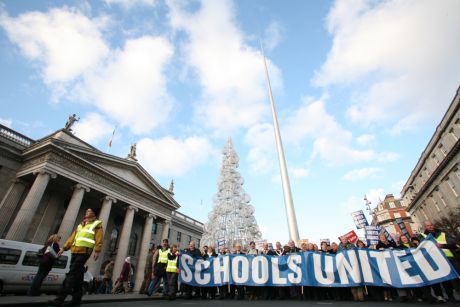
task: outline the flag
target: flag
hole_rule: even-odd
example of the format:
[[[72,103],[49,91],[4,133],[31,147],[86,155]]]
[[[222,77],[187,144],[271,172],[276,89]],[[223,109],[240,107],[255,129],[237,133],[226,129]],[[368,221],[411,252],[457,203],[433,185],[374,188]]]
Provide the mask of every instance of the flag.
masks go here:
[[[113,131],[112,135],[108,144],[109,148],[111,148],[112,147],[112,143],[114,135],[116,129],[116,127]]]

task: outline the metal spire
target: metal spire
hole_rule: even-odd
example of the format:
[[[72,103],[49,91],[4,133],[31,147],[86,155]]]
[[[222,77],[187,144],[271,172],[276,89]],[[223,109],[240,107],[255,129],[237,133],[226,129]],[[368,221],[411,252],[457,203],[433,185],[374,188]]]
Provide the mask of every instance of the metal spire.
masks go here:
[[[260,43],[261,49],[263,57],[265,70],[269,93],[269,96],[271,104],[272,115],[276,142],[280,168],[284,198],[285,205],[287,217],[290,239],[297,243],[300,241],[296,217],[295,212],[290,185],[282,142],[279,127],[275,105],[273,97],[270,79],[269,77],[267,65],[263,47],[261,41]]]

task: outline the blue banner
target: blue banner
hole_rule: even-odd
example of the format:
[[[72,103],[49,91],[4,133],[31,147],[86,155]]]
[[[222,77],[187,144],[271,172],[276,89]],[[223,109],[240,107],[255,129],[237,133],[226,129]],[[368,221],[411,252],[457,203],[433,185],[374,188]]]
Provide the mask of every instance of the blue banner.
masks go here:
[[[393,250],[384,251],[365,249],[354,249],[340,252],[335,255],[317,252],[305,252],[281,257],[260,255],[256,256],[248,255],[226,255],[205,259],[195,259],[185,253],[180,256],[180,282],[194,286],[218,286],[230,284],[254,286],[291,286],[296,285],[326,287],[350,287],[366,285],[402,288],[423,286],[437,283],[451,279],[458,278],[458,274],[444,254],[437,246],[435,240],[431,237],[427,237],[417,249]]]

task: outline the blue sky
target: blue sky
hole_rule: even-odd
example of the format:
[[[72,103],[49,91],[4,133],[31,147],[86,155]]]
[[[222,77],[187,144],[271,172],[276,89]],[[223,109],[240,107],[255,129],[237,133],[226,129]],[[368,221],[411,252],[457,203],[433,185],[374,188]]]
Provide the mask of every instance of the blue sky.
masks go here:
[[[273,86],[297,216],[300,236],[316,242],[321,238],[334,238],[354,228],[350,212],[364,208],[364,193],[375,204],[389,192],[397,196],[451,101],[460,83],[460,39],[460,1],[450,1],[310,1],[292,0],[213,1],[107,0],[103,1],[1,1],[0,7],[0,122],[36,140],[63,127],[69,115],[75,113],[81,118],[74,129],[77,136],[103,151],[122,157],[127,156],[131,143],[136,143],[139,162],[166,188],[174,178],[176,199],[182,206],[180,211],[204,222],[212,208],[221,161],[221,150],[230,135],[240,158],[240,172],[245,180],[244,189],[250,196],[263,237],[272,242],[289,240],[275,144],[259,39],[263,40]],[[107,145],[116,126],[112,149]]]

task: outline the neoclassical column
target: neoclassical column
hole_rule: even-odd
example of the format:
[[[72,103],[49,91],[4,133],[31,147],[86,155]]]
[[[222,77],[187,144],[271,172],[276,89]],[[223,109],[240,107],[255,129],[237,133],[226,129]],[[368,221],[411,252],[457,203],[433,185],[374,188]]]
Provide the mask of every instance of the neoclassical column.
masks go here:
[[[134,214],[138,209],[132,206],[129,206],[126,211],[126,213],[120,236],[119,241],[115,263],[113,274],[113,280],[115,280],[119,277],[125,259],[127,255],[129,243],[132,227],[133,222]]]
[[[38,174],[20,209],[16,216],[14,221],[11,226],[6,236],[6,239],[11,240],[22,241],[25,237],[27,233],[28,228],[35,214],[41,199],[44,193],[48,183],[51,178],[55,178],[58,176],[54,173],[46,170],[42,170],[37,172]]]
[[[169,241],[168,234],[170,228],[171,222],[171,220],[165,220],[164,223],[162,233],[160,240],[160,245],[163,239],[168,239]]]
[[[91,188],[81,184],[77,184],[74,186],[74,190],[66,211],[61,223],[58,233],[62,236],[61,242],[65,242],[71,234],[73,232],[76,219],[81,206],[84,195],[85,192],[89,192]]]
[[[0,238],[6,229],[8,222],[12,217],[26,188],[27,184],[25,181],[19,178],[17,178],[12,181],[12,183],[0,204],[0,216],[3,222],[0,225]]]
[[[144,271],[146,263],[147,258],[149,255],[149,250],[151,239],[153,219],[156,217],[152,214],[148,214],[145,219],[143,231],[140,251],[139,253],[137,266],[136,271],[134,287],[133,292],[139,292],[141,286],[144,278]]]
[[[111,210],[112,204],[117,202],[117,199],[109,196],[102,197],[102,206],[99,214],[98,219],[102,221],[103,232],[105,238],[106,231]],[[88,269],[94,276],[98,276],[101,268],[101,265],[104,259],[103,258],[108,247],[107,244],[103,244],[102,251],[99,257],[95,262],[92,257],[87,261]],[[104,238],[104,242],[108,242],[105,240]]]

